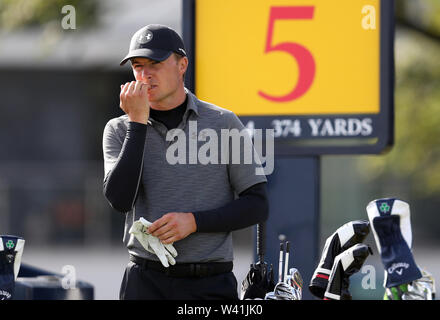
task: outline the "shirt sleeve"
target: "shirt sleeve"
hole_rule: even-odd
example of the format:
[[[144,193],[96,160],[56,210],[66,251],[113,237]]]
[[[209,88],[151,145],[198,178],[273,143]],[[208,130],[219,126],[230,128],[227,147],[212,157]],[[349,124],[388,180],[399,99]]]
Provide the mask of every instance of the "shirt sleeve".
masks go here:
[[[238,198],[219,208],[203,211],[193,212],[197,227],[197,232],[226,232],[240,229],[268,220],[269,208],[267,193],[266,183],[264,182],[252,186],[241,193],[240,193]]]
[[[110,121],[104,129],[103,140],[104,167],[105,175],[103,185],[104,195],[114,209],[121,212],[128,212],[133,208],[136,198],[142,174],[143,159],[147,125],[129,121],[125,138],[122,143]]]
[[[261,162],[261,159],[256,151],[250,135],[245,127],[238,117],[231,111],[228,118],[229,134],[229,143],[221,146],[230,149],[225,153],[229,155],[228,170],[229,180],[232,187],[236,194],[239,194],[250,187],[258,183],[267,182]]]

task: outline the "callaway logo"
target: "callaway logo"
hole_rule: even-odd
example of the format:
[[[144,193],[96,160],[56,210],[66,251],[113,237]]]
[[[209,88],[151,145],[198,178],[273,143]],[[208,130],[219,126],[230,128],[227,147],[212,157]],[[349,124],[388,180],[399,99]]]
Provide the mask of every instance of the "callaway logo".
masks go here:
[[[148,30],[146,34],[142,34],[138,36],[137,42],[141,44],[144,44],[148,42],[153,38],[153,34],[149,31]]]
[[[12,240],[8,240],[6,244],[6,247],[9,249],[15,248],[13,247],[15,246],[13,241]]]
[[[390,206],[386,203],[382,203],[380,207],[380,210],[381,212],[386,214],[386,213],[390,211]]]
[[[402,262],[398,263],[395,263],[391,265],[388,269],[388,273],[391,274],[392,274],[395,270],[398,275],[402,275],[404,269],[408,269],[409,268],[409,264],[407,263]]]

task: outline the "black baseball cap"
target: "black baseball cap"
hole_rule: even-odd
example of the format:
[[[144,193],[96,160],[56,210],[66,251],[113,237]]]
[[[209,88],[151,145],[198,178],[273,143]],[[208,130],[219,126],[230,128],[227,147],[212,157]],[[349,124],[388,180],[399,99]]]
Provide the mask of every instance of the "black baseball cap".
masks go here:
[[[125,64],[129,59],[136,57],[145,57],[157,61],[162,61],[166,59],[174,52],[186,57],[184,45],[182,38],[172,29],[170,27],[158,24],[150,24],[140,29],[132,36],[128,53],[120,63],[121,66]]]

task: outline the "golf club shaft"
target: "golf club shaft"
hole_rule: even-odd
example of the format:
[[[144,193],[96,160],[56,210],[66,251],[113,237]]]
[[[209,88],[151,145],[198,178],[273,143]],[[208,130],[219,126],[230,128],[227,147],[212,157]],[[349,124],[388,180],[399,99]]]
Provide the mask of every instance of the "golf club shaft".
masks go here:
[[[266,227],[266,222],[262,222],[257,225],[257,255],[259,259],[260,263],[263,263],[264,261],[265,251],[265,247]]]
[[[283,277],[283,261],[284,247],[284,243],[280,243],[280,247],[279,262],[279,277],[278,282],[281,282]]]
[[[285,247],[286,252],[285,255],[285,260],[284,273],[284,277],[283,281],[286,282],[287,280],[288,269],[290,249],[290,243],[291,242],[287,241]]]

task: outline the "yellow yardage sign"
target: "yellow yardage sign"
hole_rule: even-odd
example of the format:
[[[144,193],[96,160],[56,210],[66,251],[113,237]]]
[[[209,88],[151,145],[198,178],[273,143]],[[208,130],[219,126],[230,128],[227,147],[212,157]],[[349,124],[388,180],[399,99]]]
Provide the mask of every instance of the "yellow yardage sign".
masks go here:
[[[214,0],[197,0],[196,12],[195,85],[197,95],[201,98],[231,110],[241,116],[360,114],[378,114],[380,110],[380,6],[379,0]]]

